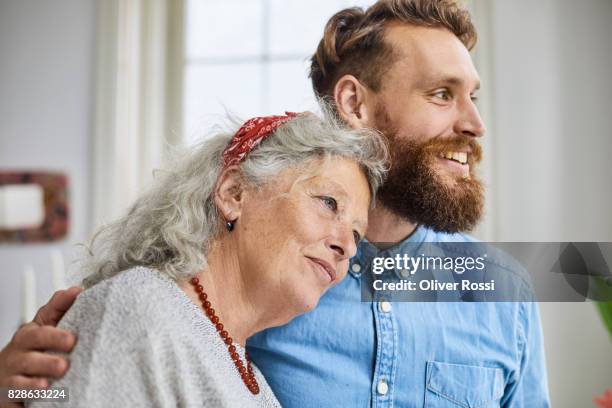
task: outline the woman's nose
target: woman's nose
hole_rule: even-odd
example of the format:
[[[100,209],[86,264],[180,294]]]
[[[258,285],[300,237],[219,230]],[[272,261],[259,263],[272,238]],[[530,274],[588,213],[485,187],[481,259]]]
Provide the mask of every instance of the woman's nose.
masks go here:
[[[327,247],[331,250],[338,261],[341,261],[353,257],[356,253],[356,243],[354,237],[353,232],[351,228],[338,228],[331,238],[328,240]]]

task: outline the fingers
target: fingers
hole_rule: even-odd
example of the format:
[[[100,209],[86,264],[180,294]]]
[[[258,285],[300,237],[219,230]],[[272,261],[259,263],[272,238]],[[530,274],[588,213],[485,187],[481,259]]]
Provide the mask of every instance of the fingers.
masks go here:
[[[45,325],[56,326],[66,312],[71,306],[82,289],[77,287],[72,287],[68,289],[55,292],[50,301],[39,310],[34,319],[34,322],[40,325]]]
[[[32,322],[24,325],[17,331],[7,346],[0,351],[0,386],[18,389],[36,389],[47,388],[49,384],[48,378],[60,378],[67,372],[69,364],[68,360],[59,356],[46,354],[36,350],[45,350],[68,353],[72,350],[76,342],[76,336],[64,330],[55,327],[65,313],[71,306],[80,292],[80,288],[73,287],[69,289],[56,292],[48,303],[40,309]]]
[[[12,341],[13,345],[17,348],[24,351],[39,350],[44,350],[68,353],[72,350],[76,342],[76,336],[68,331],[49,326],[39,326],[34,323],[29,323],[18,330]]]
[[[0,408],[22,408],[25,406],[21,403],[3,403],[5,404],[0,403]]]
[[[8,367],[15,375],[34,377],[55,378],[57,379],[63,377],[67,371],[69,366],[68,360],[60,356],[47,354],[42,352],[32,351],[30,352],[22,353],[7,361]]]
[[[5,387],[14,384],[20,384],[26,381],[27,385],[35,385],[45,378],[61,378],[68,369],[68,360],[59,356],[47,354],[36,350],[50,350],[68,353],[74,346],[76,339],[71,333],[49,326],[40,326],[35,323],[29,323],[20,328],[6,347],[0,351],[0,386]]]
[[[17,389],[43,389],[48,388],[49,384],[47,379],[43,378],[35,378],[18,375],[9,378],[7,382],[6,388]]]

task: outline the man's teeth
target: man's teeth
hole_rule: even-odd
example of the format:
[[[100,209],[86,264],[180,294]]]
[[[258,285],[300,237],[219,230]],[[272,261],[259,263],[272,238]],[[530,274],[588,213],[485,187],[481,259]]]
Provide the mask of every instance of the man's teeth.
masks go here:
[[[466,164],[467,162],[467,152],[446,152],[444,155],[445,158],[454,160],[462,164]]]

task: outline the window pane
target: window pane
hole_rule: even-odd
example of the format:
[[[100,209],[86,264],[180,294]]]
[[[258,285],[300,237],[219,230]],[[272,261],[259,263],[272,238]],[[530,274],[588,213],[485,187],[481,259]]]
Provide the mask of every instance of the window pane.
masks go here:
[[[186,54],[183,103],[183,125],[185,141],[192,140],[213,124],[223,122],[225,108],[243,118],[268,114],[278,114],[288,110],[293,111],[316,110],[317,106],[308,77],[309,58],[315,50],[327,20],[334,13],[346,7],[371,5],[374,0],[186,0]]]
[[[259,56],[263,51],[263,9],[261,0],[187,0],[186,11],[186,55],[188,59],[195,58]]]
[[[287,111],[295,111],[314,110],[317,106],[310,83],[308,76],[308,72],[309,62],[297,60],[293,61],[274,62],[269,65],[269,90],[268,109],[270,114],[278,114]]]
[[[375,2],[371,0],[311,0],[307,1],[299,0],[270,0],[270,49],[271,55],[287,54],[292,55],[304,55],[309,56],[313,54],[323,34],[326,22],[335,13],[347,7],[360,6],[367,6]]]
[[[208,129],[211,125],[218,124],[224,121],[226,111],[236,115],[243,119],[253,116],[261,115],[263,108],[262,74],[261,65],[257,63],[244,64],[192,65],[186,66],[183,104],[184,108],[183,117],[185,141],[190,142],[202,136],[202,132]]]

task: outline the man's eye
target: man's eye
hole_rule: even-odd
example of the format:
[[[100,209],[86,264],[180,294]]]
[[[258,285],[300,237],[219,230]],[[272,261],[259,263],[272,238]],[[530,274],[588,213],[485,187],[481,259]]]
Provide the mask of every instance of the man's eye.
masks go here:
[[[327,196],[325,196],[320,197],[320,198],[327,207],[333,211],[337,211],[338,207],[337,202],[334,198]]]
[[[473,102],[477,102],[479,100],[479,96],[475,94],[471,94],[473,95],[470,95],[470,97]]]
[[[446,90],[442,90],[435,92],[433,95],[434,97],[447,101],[451,99],[451,97],[450,93]]]
[[[353,231],[354,239],[356,244],[358,244],[361,240],[361,236],[357,231]]]

